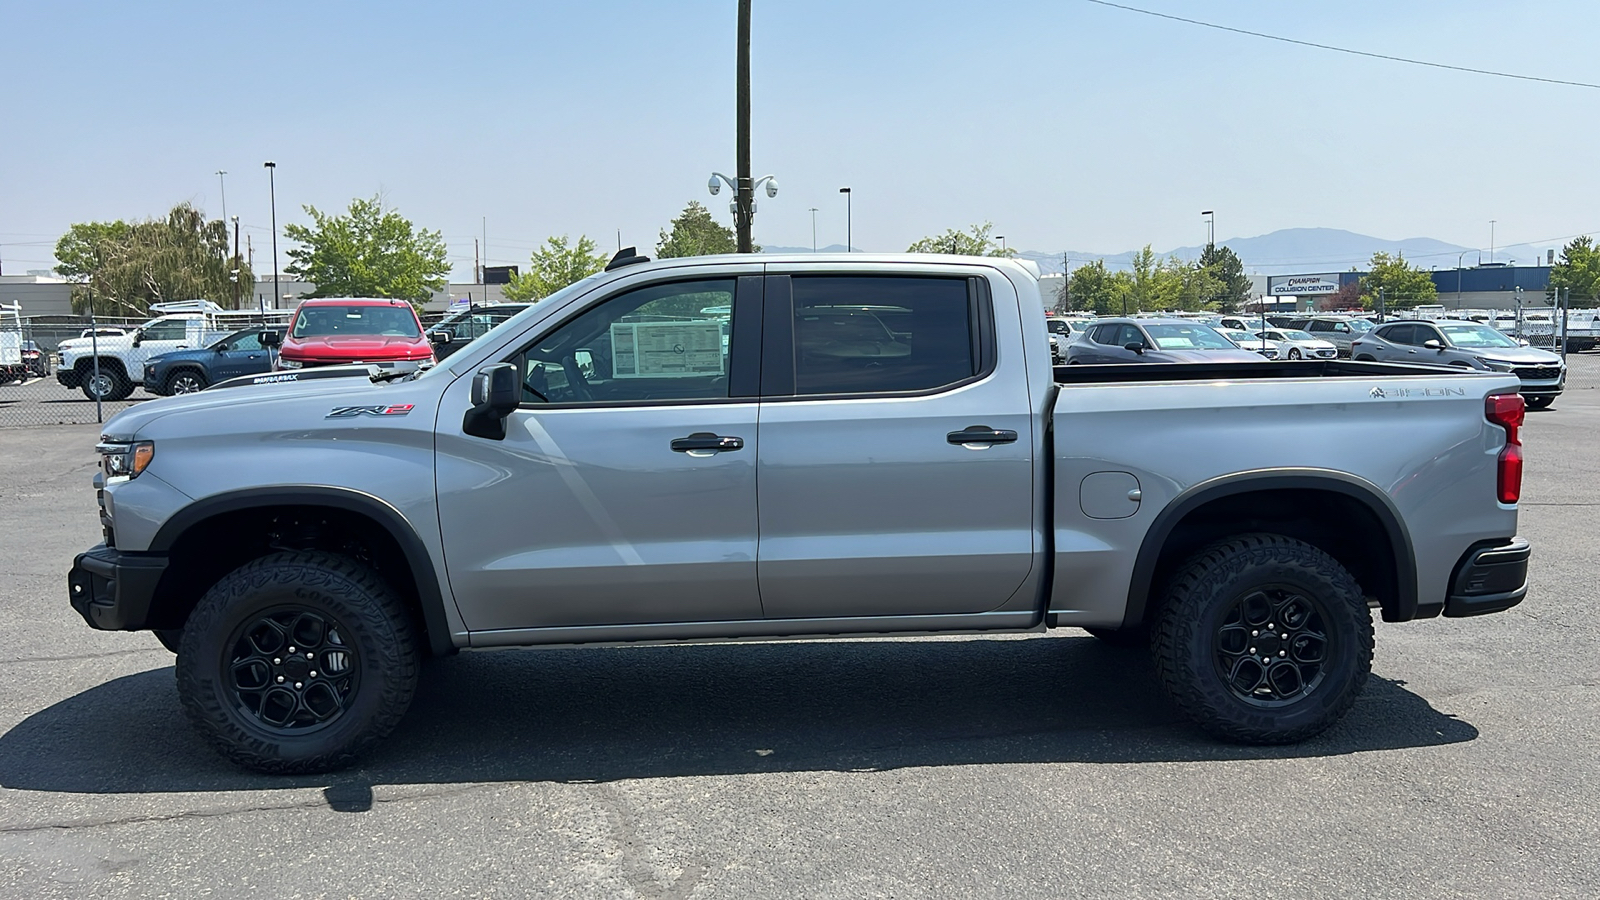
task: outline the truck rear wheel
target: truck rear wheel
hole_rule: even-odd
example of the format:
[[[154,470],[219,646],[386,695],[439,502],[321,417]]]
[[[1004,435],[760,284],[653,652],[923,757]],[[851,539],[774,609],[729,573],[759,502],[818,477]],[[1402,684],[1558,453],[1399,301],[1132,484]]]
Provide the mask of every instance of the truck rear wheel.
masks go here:
[[[1251,534],[1219,542],[1196,554],[1178,571],[1169,588],[1153,643],[1159,680],[1181,711],[1205,730],[1224,739],[1253,744],[1292,743],[1319,734],[1343,716],[1353,704],[1370,674],[1374,638],[1370,612],[1358,583],[1335,559],[1314,546],[1279,535]]]
[[[250,562],[221,579],[202,598],[184,625],[176,669],[178,692],[190,721],[224,756],[244,767],[274,774],[323,772],[347,766],[394,729],[408,707],[416,686],[418,663],[407,611],[393,590],[371,570],[347,558],[320,552],[278,553]]]

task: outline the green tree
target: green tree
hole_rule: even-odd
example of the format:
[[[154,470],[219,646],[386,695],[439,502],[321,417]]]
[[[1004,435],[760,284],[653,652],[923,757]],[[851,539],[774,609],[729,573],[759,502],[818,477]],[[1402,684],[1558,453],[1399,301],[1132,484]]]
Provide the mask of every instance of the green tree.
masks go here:
[[[1232,249],[1208,243],[1199,260],[1199,265],[1209,273],[1214,282],[1211,293],[1204,298],[1204,303],[1220,312],[1229,313],[1236,312],[1240,306],[1249,300],[1252,286],[1251,279],[1243,271],[1242,263]]]
[[[1126,272],[1109,272],[1102,259],[1073,269],[1069,279],[1068,292],[1073,309],[1091,311],[1100,316],[1121,314],[1125,308],[1130,312],[1137,310],[1126,306],[1132,291],[1133,276]]]
[[[990,221],[980,225],[973,225],[965,232],[949,229],[942,235],[925,237],[911,244],[906,252],[947,254],[968,256],[1015,257],[1015,251],[1001,248],[991,236],[993,225]]]
[[[1600,298],[1600,250],[1589,236],[1579,236],[1564,247],[1560,259],[1551,269],[1547,297],[1553,301],[1557,298],[1557,290],[1566,288],[1573,303],[1581,301],[1587,305]]]
[[[293,262],[285,268],[286,273],[317,285],[307,297],[371,297],[403,299],[418,305],[446,286],[450,269],[446,248],[439,231],[419,230],[394,209],[385,208],[381,196],[352,199],[346,215],[328,215],[307,204],[304,208],[314,221],[314,228],[293,224],[284,227],[285,236],[303,246],[287,251]]]
[[[696,201],[690,201],[681,214],[670,223],[672,231],[661,230],[656,250],[656,258],[671,258],[733,253],[737,252],[737,239],[732,230],[717,223],[706,208]]]
[[[1362,301],[1364,308],[1375,309],[1380,289],[1387,309],[1408,309],[1424,303],[1432,303],[1437,297],[1437,288],[1428,273],[1412,266],[1404,260],[1403,254],[1391,255],[1380,250],[1374,254],[1369,265],[1370,272],[1361,278]]]
[[[57,273],[74,283],[72,303],[76,311],[128,316],[146,316],[152,303],[199,299],[227,303],[232,298],[235,285],[228,229],[222,220],[207,220],[202,212],[185,203],[173,207],[164,219],[74,224],[56,243]],[[247,285],[254,279],[246,265],[240,265],[239,282]]]
[[[602,271],[607,263],[606,256],[597,254],[595,242],[583,235],[570,247],[567,235],[547,237],[546,245],[532,252],[530,269],[525,273],[514,276],[503,292],[506,299],[517,301],[536,301],[597,272]]]

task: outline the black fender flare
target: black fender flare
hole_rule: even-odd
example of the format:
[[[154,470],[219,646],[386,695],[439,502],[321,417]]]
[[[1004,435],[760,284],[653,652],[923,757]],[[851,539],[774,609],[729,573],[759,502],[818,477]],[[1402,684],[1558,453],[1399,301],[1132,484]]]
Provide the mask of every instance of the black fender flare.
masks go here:
[[[1383,528],[1394,556],[1397,580],[1396,607],[1392,618],[1385,610],[1385,621],[1407,621],[1417,617],[1418,605],[1416,563],[1412,542],[1403,520],[1392,500],[1373,483],[1341,471],[1320,469],[1283,468],[1236,473],[1197,483],[1184,491],[1159,512],[1140,545],[1131,577],[1123,628],[1133,628],[1143,623],[1160,557],[1173,531],[1190,513],[1212,501],[1237,494],[1275,490],[1319,490],[1340,494],[1358,501],[1372,513]]]
[[[332,486],[296,486],[287,488],[262,487],[245,489],[213,495],[194,502],[169,518],[157,532],[148,549],[152,552],[167,553],[190,528],[215,515],[274,506],[308,506],[333,508],[362,515],[377,522],[395,540],[407,562],[416,588],[428,635],[429,649],[434,656],[451,654],[457,650],[452,641],[437,573],[425,544],[409,522],[394,506],[375,496],[348,488]]]

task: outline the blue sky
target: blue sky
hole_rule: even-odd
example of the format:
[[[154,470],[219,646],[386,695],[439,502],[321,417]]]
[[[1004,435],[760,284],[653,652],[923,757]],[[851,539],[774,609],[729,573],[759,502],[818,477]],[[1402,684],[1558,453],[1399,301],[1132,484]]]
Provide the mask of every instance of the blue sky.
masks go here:
[[[811,246],[812,206],[821,245],[845,241],[844,184],[854,188],[854,242],[860,249],[899,250],[924,235],[989,219],[1014,249],[1119,251],[1150,243],[1160,250],[1204,241],[1203,209],[1216,209],[1218,240],[1304,226],[1336,227],[1396,239],[1420,235],[1486,248],[1493,218],[1499,246],[1600,231],[1600,168],[1594,165],[1600,91],[1429,69],[1269,42],[1070,0],[988,2],[753,2],[753,169],[778,176],[780,196],[759,201],[755,240],[766,245]],[[74,221],[155,216],[184,199],[220,216],[219,168],[227,170],[227,206],[253,238],[257,272],[270,272],[266,159],[277,161],[278,222],[303,221],[302,203],[329,210],[378,192],[419,225],[444,232],[460,279],[470,278],[474,239],[487,223],[489,262],[520,263],[548,234],[588,234],[609,251],[617,239],[646,248],[691,198],[727,220],[727,196],[706,195],[710,171],[734,172],[734,1],[201,4],[0,0],[6,55],[0,90],[0,251],[7,273],[50,266],[53,240]],[[1457,65],[1599,83],[1600,4],[1587,0],[1506,4],[1475,0],[1272,2],[1265,0],[1132,0],[1131,5],[1289,37]]]

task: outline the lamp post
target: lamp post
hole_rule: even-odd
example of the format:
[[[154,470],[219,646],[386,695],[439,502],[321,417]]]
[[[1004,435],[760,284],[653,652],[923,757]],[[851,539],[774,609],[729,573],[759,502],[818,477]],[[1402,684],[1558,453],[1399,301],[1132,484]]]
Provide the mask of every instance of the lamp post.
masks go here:
[[[1462,261],[1465,253],[1474,252],[1471,248],[1458,253],[1458,262],[1457,266],[1458,274],[1457,309],[1461,309],[1462,295]]]
[[[222,219],[225,223],[228,219],[226,211],[225,176],[228,173],[224,170],[218,170],[214,173],[218,175],[221,192]]]
[[[734,214],[740,237],[737,251],[742,253],[751,252],[750,231],[756,209],[756,204],[753,198],[755,191],[765,186],[766,195],[772,199],[778,194],[778,186],[773,175],[764,176],[749,186],[748,212],[743,212],[740,207],[743,194],[740,187],[740,181],[714,171],[707,184],[709,193],[714,196],[719,194],[722,184],[726,183],[734,193],[734,200],[730,202],[730,209]],[[749,178],[743,179],[748,184]]]
[[[852,214],[851,210],[852,194],[852,189],[849,187],[840,187],[839,192],[846,195],[847,201],[847,252],[853,252],[853,243],[851,233],[851,222]]]
[[[813,237],[813,253],[817,252],[816,223],[816,214],[819,208],[813,207],[808,209],[811,214]]]
[[[1206,218],[1208,228],[1208,246],[1214,246],[1214,211],[1206,210],[1200,214]]]
[[[1490,220],[1491,232],[1490,264],[1494,263],[1495,230],[1496,220]]]
[[[232,263],[229,277],[233,287],[233,309],[241,309],[240,282],[239,231],[240,226],[238,215],[231,218],[233,225],[234,233]]]
[[[271,215],[273,266],[274,300],[272,308],[277,310],[280,298],[278,260],[276,242],[275,193],[275,174],[276,162],[267,160],[263,165],[269,171],[269,190],[271,205]]]
[[[1005,235],[996,235],[996,239],[1000,242],[1002,253],[1003,256],[1006,250],[1005,239]]]

